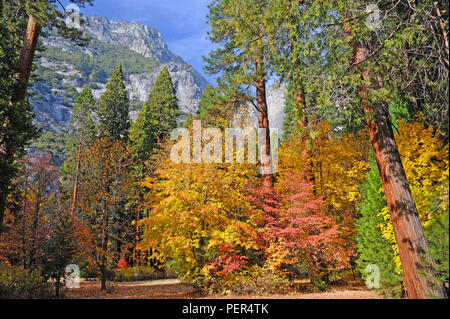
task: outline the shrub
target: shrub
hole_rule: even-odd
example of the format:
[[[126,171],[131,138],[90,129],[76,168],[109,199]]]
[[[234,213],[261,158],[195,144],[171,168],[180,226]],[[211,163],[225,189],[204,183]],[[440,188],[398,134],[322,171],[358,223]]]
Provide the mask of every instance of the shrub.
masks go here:
[[[49,298],[52,293],[51,285],[45,281],[40,272],[36,270],[30,270],[14,267],[15,268],[5,267],[0,267],[0,299],[32,299]]]
[[[123,257],[121,257],[118,262],[117,264],[117,268],[119,271],[123,269],[128,268],[128,264],[125,258]]]
[[[430,226],[426,231],[426,234],[429,241],[429,248],[427,252],[429,256],[433,258],[435,262],[432,266],[435,270],[436,274],[434,278],[427,278],[430,280],[435,282],[440,285],[446,283],[448,291],[449,273],[449,213],[448,209],[441,215],[436,215],[431,219]]]
[[[147,266],[141,266],[137,267],[133,267],[121,269],[116,272],[115,280],[118,281],[134,281],[145,280],[156,279],[157,275],[156,276],[154,268]]]
[[[221,276],[216,274],[205,276],[201,283],[197,281],[196,285],[204,285],[206,291],[211,294],[214,293],[226,294],[249,295],[287,294],[291,290],[292,284],[281,274],[273,271],[266,267],[262,267],[257,265],[254,265],[238,271],[229,273]]]

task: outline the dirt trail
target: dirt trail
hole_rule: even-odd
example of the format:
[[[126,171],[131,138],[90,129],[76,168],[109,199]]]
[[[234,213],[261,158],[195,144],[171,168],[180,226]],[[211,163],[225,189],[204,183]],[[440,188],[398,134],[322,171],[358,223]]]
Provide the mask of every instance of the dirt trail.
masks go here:
[[[108,284],[108,291],[100,292],[100,283],[87,281],[80,283],[80,288],[76,289],[64,289],[65,298],[86,299],[199,299],[206,299],[210,298],[219,299],[233,299],[237,298],[244,299],[256,299],[260,298],[269,299],[378,299],[382,298],[373,291],[369,291],[364,287],[334,288],[330,291],[321,293],[302,293],[300,292],[288,295],[244,296],[224,296],[220,295],[206,296],[199,294],[189,285],[184,284],[175,279],[156,280],[135,282],[111,283]]]

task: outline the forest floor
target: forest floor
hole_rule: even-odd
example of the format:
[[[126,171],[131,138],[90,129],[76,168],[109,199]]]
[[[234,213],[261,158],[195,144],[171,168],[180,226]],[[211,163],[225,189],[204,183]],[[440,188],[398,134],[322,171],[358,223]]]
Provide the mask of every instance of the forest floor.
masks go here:
[[[65,289],[64,294],[65,298],[72,299],[212,299],[295,299],[381,299],[382,297],[375,292],[367,289],[363,284],[355,282],[348,284],[333,285],[328,291],[324,292],[311,293],[305,290],[299,290],[287,295],[267,295],[259,296],[253,295],[249,296],[243,295],[206,295],[196,292],[190,285],[184,284],[175,279],[158,280],[135,282],[107,283],[108,290],[104,292],[100,292],[100,283],[95,281],[84,281],[80,283],[80,288],[74,289]]]

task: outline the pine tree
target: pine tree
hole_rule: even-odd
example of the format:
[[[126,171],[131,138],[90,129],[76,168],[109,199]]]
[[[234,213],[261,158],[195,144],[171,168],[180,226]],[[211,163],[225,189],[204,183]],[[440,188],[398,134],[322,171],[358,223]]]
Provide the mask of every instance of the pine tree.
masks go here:
[[[208,63],[206,70],[215,74],[223,71],[222,80],[229,82],[230,86],[236,86],[240,94],[232,95],[233,103],[243,105],[250,103],[256,108],[258,114],[259,140],[258,138],[261,167],[262,182],[265,188],[272,189],[274,184],[271,156],[270,133],[266,92],[266,83],[271,70],[270,64],[267,60],[267,38],[264,33],[264,24],[263,17],[268,9],[268,2],[264,1],[249,2],[242,0],[215,0],[209,6],[208,22],[211,27],[210,40],[219,45],[218,49],[211,52],[209,57],[204,60]],[[250,87],[254,89],[252,95]]]
[[[203,93],[202,97],[199,103],[199,108],[197,113],[202,123],[205,127],[211,124],[211,121],[214,121],[217,110],[218,96],[217,98],[216,89],[212,85],[208,85]]]
[[[38,137],[38,131],[32,122],[34,116],[31,105],[26,101],[22,101],[12,102],[17,83],[16,76],[19,72],[20,68],[17,52],[20,52],[20,30],[23,30],[23,18],[16,17],[16,19],[12,18],[15,12],[20,10],[14,6],[19,4],[7,4],[2,3],[0,6],[0,12],[1,16],[0,21],[0,233],[1,235],[5,209],[7,204],[6,200],[12,189],[11,184],[19,169],[18,163],[18,159],[25,155],[25,148],[33,138]]]
[[[100,102],[98,115],[99,117],[99,133],[109,135],[113,140],[118,141],[127,142],[128,138],[128,130],[130,125],[129,118],[129,100],[124,81],[121,63],[118,63],[109,82],[106,86],[106,91],[102,96]]]
[[[288,140],[290,136],[294,129],[298,127],[300,116],[298,107],[296,107],[295,102],[295,91],[293,90],[292,85],[289,85],[286,96],[286,100],[284,108],[285,120],[284,118],[282,129],[283,127],[283,140]]]
[[[379,225],[385,221],[379,212],[387,205],[382,193],[380,192],[382,185],[377,166],[373,156],[370,157],[370,168],[365,183],[361,186],[361,190],[363,198],[358,208],[362,216],[356,223],[357,227],[357,235],[356,240],[358,244],[358,256],[357,263],[364,280],[368,275],[365,270],[368,265],[373,264],[377,265],[380,269],[380,280],[381,290],[387,292],[395,293],[395,289],[401,284],[402,275],[396,272],[396,266],[394,260],[394,252],[392,246],[383,236]]]
[[[55,280],[55,295],[58,299],[60,288],[60,280],[63,276],[65,271],[65,267],[70,264],[71,261],[78,249],[77,240],[75,233],[75,226],[72,220],[69,219],[69,215],[64,212],[57,212],[60,214],[56,216],[54,223],[53,229],[48,239],[43,246],[43,256],[41,262],[43,274],[47,277]]]
[[[71,215],[74,216],[76,204],[78,188],[79,169],[80,165],[80,158],[82,149],[94,141],[96,137],[96,127],[94,121],[95,112],[97,111],[97,105],[90,88],[86,87],[75,100],[75,104],[72,113],[72,117],[69,124],[69,136],[72,140],[70,154],[68,159],[64,163],[60,170],[63,182],[62,184],[63,192],[68,195],[71,193],[72,203],[72,210]]]
[[[75,101],[75,104],[72,111],[72,117],[69,126],[69,130],[72,135],[73,141],[76,145],[82,144],[82,146],[85,146],[94,140],[96,136],[95,115],[97,108],[97,104],[89,87],[85,87]]]
[[[38,137],[38,131],[32,123],[33,114],[32,109],[26,99],[29,82],[33,68],[33,64],[39,36],[43,27],[55,27],[60,35],[81,45],[86,44],[87,40],[80,31],[65,24],[66,13],[57,9],[56,0],[48,0],[44,1],[4,1],[0,3],[0,60],[0,167],[0,232],[1,234],[7,195],[11,192],[11,181],[17,172],[17,159],[23,155],[24,149],[32,139]],[[87,4],[92,4],[92,0],[73,0],[73,2],[83,6]]]
[[[132,143],[133,150],[138,159],[141,163],[149,159],[152,154],[157,147],[159,143],[167,137],[171,130],[175,128],[177,124],[176,120],[179,115],[179,108],[175,89],[168,69],[164,68],[159,74],[151,93],[149,102],[145,103],[135,122],[130,131],[130,139]]]

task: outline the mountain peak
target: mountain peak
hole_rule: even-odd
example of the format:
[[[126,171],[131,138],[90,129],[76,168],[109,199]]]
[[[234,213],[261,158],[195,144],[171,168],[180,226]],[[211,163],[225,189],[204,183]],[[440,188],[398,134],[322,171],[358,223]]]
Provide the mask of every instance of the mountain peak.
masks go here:
[[[123,20],[109,20],[108,18],[94,15],[87,17],[87,24],[85,28],[86,34],[100,41],[110,44],[120,45],[128,48],[147,57],[163,63],[171,62],[186,63],[180,56],[170,51],[167,45],[164,41],[160,32],[156,29],[148,26],[139,22]]]

